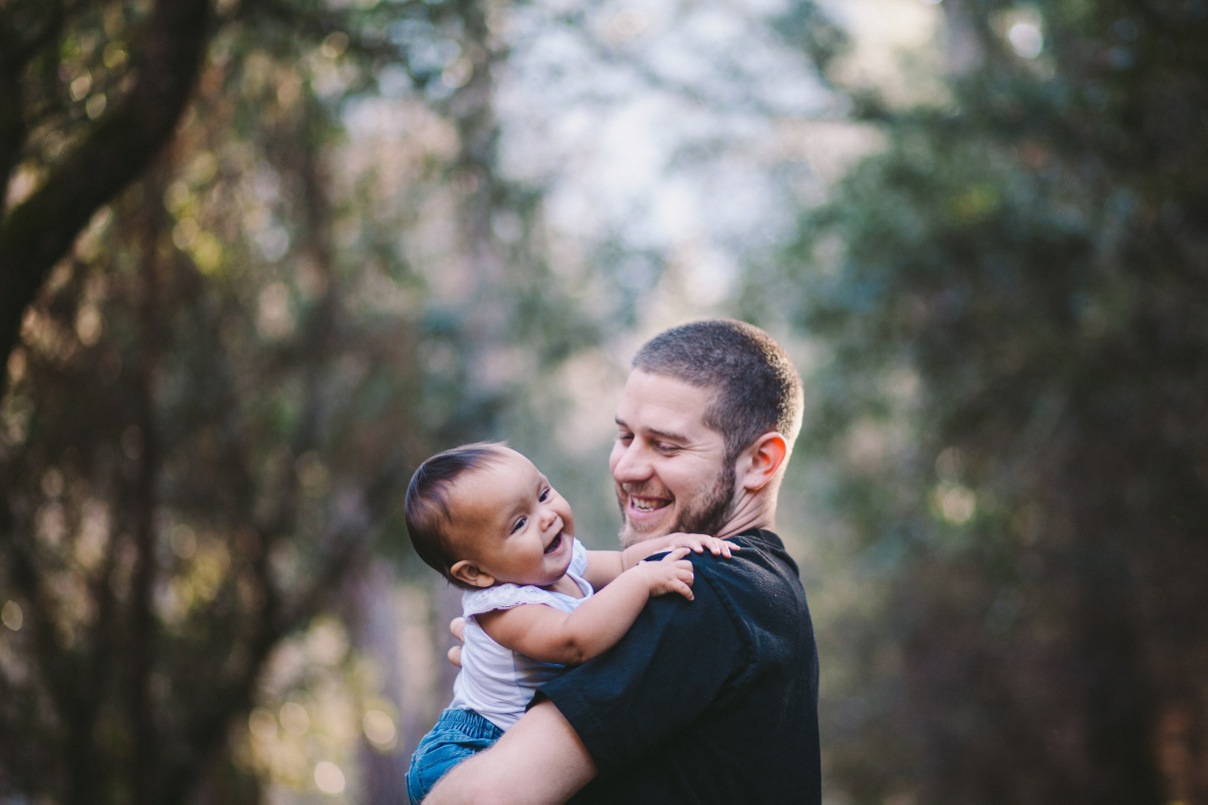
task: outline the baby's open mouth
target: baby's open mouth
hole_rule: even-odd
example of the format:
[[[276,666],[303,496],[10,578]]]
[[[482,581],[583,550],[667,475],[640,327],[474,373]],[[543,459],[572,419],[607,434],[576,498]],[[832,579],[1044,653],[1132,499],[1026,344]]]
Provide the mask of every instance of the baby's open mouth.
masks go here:
[[[551,543],[545,548],[544,553],[549,554],[557,551],[561,544],[563,539],[563,535],[560,532]]]

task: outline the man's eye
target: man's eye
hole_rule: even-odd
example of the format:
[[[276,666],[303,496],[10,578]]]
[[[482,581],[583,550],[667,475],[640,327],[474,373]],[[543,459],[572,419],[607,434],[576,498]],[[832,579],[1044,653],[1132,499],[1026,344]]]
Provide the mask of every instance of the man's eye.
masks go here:
[[[632,433],[620,432],[617,436],[617,441],[623,444],[627,444],[631,442],[634,438]]]
[[[655,444],[658,451],[664,454],[670,454],[678,451],[679,447],[678,445],[662,442]]]

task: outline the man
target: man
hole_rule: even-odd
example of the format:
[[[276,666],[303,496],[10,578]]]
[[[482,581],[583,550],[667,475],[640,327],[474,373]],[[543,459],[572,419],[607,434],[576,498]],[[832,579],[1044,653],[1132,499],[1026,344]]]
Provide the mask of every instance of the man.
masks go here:
[[[782,349],[763,331],[737,321],[713,320],[686,324],[661,333],[639,349],[617,410],[617,438],[609,461],[623,518],[621,540],[626,545],[679,530],[726,536],[741,548],[729,562],[693,555],[695,601],[663,597],[650,602],[625,638],[609,652],[543,686],[527,713],[489,750],[457,766],[436,787],[426,802],[562,802],[573,796],[584,802],[820,802],[816,650],[811,621],[795,565],[774,533],[777,495],[801,420],[802,391],[799,377]]]

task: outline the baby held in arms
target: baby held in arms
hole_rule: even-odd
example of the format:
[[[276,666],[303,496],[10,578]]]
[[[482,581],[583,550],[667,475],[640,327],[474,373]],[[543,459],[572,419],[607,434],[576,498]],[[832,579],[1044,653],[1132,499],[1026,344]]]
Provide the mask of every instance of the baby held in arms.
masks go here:
[[[582,663],[613,647],[629,629],[650,597],[674,592],[692,600],[693,566],[685,558],[690,550],[728,557],[738,547],[709,536],[681,534],[645,541],[621,551],[588,551],[574,538],[573,510],[527,457],[499,443],[478,443],[455,448],[430,457],[415,472],[406,495],[406,526],[419,557],[463,590],[464,646],[453,699],[415,751],[407,776],[408,796],[417,804],[454,765],[493,744],[524,712],[536,688],[569,666]],[[641,561],[663,551],[671,551],[659,561]]]

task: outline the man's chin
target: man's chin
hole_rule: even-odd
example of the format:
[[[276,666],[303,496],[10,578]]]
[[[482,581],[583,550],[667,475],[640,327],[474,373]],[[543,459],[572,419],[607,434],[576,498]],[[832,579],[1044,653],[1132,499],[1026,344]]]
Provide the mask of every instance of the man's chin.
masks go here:
[[[676,530],[669,521],[659,520],[648,523],[636,524],[627,518],[623,523],[620,535],[620,542],[625,548],[648,540],[665,536],[672,533]]]

